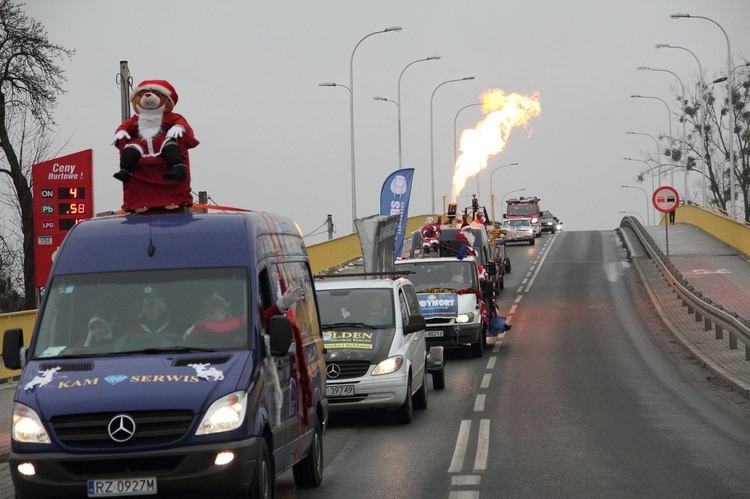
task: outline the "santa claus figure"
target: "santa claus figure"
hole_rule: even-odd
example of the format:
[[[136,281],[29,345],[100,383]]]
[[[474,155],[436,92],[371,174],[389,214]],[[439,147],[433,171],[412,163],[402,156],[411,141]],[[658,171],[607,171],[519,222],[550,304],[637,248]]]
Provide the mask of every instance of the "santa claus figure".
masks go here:
[[[459,232],[455,237],[455,240],[460,240],[465,241],[461,248],[457,257],[460,259],[462,259],[467,256],[477,257],[476,250],[473,249],[474,238],[474,234],[472,232],[472,228],[470,224],[464,223]]]
[[[132,104],[135,114],[116,129],[114,145],[120,150],[120,170],[112,176],[126,184],[138,169],[144,168],[160,167],[163,171],[161,176],[165,179],[175,181],[183,181],[189,176],[187,150],[195,147],[200,143],[195,138],[191,127],[182,116],[172,111],[178,100],[178,96],[173,86],[165,80],[147,80],[140,83],[133,91]]]
[[[427,217],[425,221],[425,225],[420,229],[420,233],[422,242],[421,246],[423,255],[428,255],[431,251],[435,253],[439,253],[440,227],[433,217]]]

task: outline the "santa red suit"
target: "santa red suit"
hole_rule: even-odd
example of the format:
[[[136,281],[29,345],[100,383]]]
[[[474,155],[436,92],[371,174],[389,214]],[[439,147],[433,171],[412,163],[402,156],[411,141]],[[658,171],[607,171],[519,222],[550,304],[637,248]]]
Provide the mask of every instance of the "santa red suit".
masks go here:
[[[422,251],[424,255],[428,255],[431,251],[435,253],[439,252],[440,231],[440,227],[431,216],[426,219],[426,224],[420,229],[420,233],[422,242]]]
[[[464,224],[461,228],[459,232],[455,237],[455,240],[461,240],[465,242],[458,256],[460,260],[461,259],[466,256],[477,257],[477,252],[473,248],[474,235],[471,233],[472,227],[468,224]]]

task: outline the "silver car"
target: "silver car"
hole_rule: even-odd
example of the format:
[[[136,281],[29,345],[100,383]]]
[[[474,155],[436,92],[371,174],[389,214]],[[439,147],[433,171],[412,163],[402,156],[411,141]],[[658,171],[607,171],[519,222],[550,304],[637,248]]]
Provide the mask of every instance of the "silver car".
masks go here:
[[[535,237],[534,229],[530,221],[524,218],[519,218],[517,219],[508,219],[503,222],[502,227],[506,233],[506,242],[508,243],[528,241],[529,245],[534,245],[536,236]]]

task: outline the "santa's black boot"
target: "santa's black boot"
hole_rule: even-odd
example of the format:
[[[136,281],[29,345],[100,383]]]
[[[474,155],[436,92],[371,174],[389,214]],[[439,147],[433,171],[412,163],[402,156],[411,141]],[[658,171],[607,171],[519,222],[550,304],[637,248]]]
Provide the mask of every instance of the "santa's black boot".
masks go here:
[[[114,178],[124,183],[128,183],[132,175],[132,173],[141,157],[140,153],[137,149],[130,147],[125,147],[121,153],[120,166],[121,169],[113,175]]]
[[[132,174],[128,170],[122,169],[116,173],[112,176],[116,179],[119,180],[124,183],[128,183]]]
[[[186,178],[186,166],[183,164],[177,164],[172,166],[170,170],[163,175],[163,178],[170,180],[182,180]]]

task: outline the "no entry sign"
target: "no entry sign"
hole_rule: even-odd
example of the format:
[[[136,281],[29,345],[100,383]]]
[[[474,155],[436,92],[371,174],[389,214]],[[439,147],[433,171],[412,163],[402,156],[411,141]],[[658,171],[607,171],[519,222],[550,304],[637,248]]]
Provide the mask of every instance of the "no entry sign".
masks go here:
[[[669,186],[661,186],[654,191],[652,198],[653,205],[659,212],[667,213],[675,209],[679,204],[679,195],[673,187]]]

